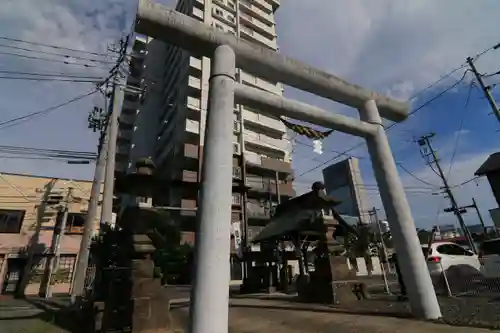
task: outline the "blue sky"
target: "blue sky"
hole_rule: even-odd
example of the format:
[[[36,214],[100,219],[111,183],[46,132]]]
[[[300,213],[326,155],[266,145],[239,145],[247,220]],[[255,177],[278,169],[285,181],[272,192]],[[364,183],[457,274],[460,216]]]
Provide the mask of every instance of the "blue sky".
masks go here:
[[[312,64],[356,83],[404,100],[464,62],[466,57],[500,42],[498,18],[499,2],[495,0],[481,0],[480,4],[467,0],[415,0],[411,1],[385,0],[372,1],[368,0],[285,0],[278,12],[278,41],[282,52]],[[472,77],[470,73],[460,85],[388,132],[396,160],[421,179],[439,187],[439,180],[424,163],[413,138],[432,131],[438,134],[433,141],[447,171],[458,133],[460,139],[450,178],[451,184],[458,184],[473,177],[474,172],[490,153],[497,151],[498,125],[480,91],[472,89],[468,106],[464,109]],[[106,52],[107,44],[117,41],[131,26],[135,4],[134,0],[22,0],[3,0],[0,9],[0,36],[36,41],[93,52]],[[5,145],[74,150],[95,151],[97,136],[86,127],[87,115],[94,103],[103,103],[97,94],[44,116],[7,129],[0,128],[0,141]],[[13,81],[0,79],[0,122],[64,102],[91,89],[90,85],[81,83]],[[60,162],[9,159],[0,159],[0,171],[26,173],[73,178],[92,178],[93,166],[70,166]],[[405,173],[401,172],[416,223],[423,227],[435,223],[442,200],[440,196],[431,195],[433,190]],[[313,154],[312,148],[299,144],[295,148],[293,165],[297,176],[336,155],[333,151],[342,151],[356,144],[358,139],[334,132],[324,143],[324,155]],[[19,58],[0,54],[0,69],[34,72],[63,72],[75,75],[106,75],[106,67],[92,68]],[[454,190],[461,204],[469,204],[472,196],[476,197],[485,217],[489,220],[487,209],[496,207],[487,181],[480,180]],[[285,96],[317,105],[329,110],[356,117],[356,111],[288,88]],[[412,101],[412,107],[418,106],[458,80],[464,74],[462,69]],[[477,65],[481,72],[496,72],[500,67],[500,51],[492,51],[479,58]],[[360,157],[365,184],[375,184],[365,148],[361,147],[351,153]],[[304,191],[313,180],[321,179],[321,168],[297,178],[297,191]],[[382,207],[375,187],[370,187],[369,194],[375,206]],[[439,218],[440,223],[454,223],[454,216],[442,214]],[[476,223],[475,217],[470,213],[466,217],[469,223]],[[33,54],[20,52],[0,46],[0,51]],[[0,39],[0,45],[19,45]],[[500,86],[492,92],[500,99]],[[57,50],[28,46],[45,51]],[[299,138],[301,142],[310,143],[306,138]],[[463,114],[464,126],[459,128]]]

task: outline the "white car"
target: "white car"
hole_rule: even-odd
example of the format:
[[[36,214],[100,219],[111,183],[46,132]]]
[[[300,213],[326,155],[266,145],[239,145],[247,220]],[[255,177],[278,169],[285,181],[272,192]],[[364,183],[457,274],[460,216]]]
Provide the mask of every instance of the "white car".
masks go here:
[[[463,248],[459,245],[451,242],[442,242],[438,241],[431,244],[430,248],[426,245],[421,246],[424,255],[427,259],[427,265],[434,282],[437,283],[442,275],[443,271],[456,276],[456,272],[460,271],[460,275],[466,275],[470,277],[481,275],[481,263],[478,256],[472,252]]]

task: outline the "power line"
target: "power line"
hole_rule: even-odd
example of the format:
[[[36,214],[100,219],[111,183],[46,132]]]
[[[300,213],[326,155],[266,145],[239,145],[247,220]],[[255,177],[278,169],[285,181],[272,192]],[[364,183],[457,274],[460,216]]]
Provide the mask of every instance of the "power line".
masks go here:
[[[39,78],[41,77],[36,78],[24,77],[4,76],[0,76],[0,80],[14,80],[35,81],[40,81],[38,82],[45,81],[61,82],[82,83],[92,83],[94,84],[99,83],[98,80],[102,80],[102,78],[98,78],[93,80],[89,79],[83,79],[85,78],[80,79],[72,78]]]
[[[472,178],[456,185],[450,186],[450,188],[455,188],[463,186],[473,181],[477,181],[477,180],[482,177],[476,176]]]
[[[20,71],[4,70],[0,69],[0,74],[16,74],[21,75],[36,76],[57,77],[78,78],[100,79],[102,77],[92,76],[78,75],[65,73],[45,72],[47,73],[39,72],[26,72]]]
[[[0,145],[0,149],[12,149],[24,151],[42,151],[63,153],[78,154],[89,155],[96,156],[96,154],[97,153],[86,151],[64,150],[51,148],[38,148],[32,147],[18,146],[4,145]]]
[[[80,60],[84,60],[92,62],[100,63],[105,64],[114,64],[114,62],[98,59],[94,59],[86,57],[75,56],[71,55],[53,52],[49,52],[38,50],[20,47],[12,45],[0,45],[1,48],[7,48],[30,52],[38,53],[48,55],[65,57],[66,58],[71,58]]]
[[[0,39],[10,41],[29,44],[34,45],[42,46],[56,49],[65,50],[73,52],[77,52],[82,53],[98,56],[111,56],[105,53],[94,52],[82,50],[74,49],[66,47],[59,46],[51,44],[47,44],[43,43],[30,41],[19,39],[2,36],[0,36]],[[118,56],[113,56],[116,57]]]
[[[464,80],[468,70],[466,70],[460,80],[459,80],[452,85],[441,92],[415,109],[410,112],[408,116],[414,115],[417,112],[421,110],[454,88],[460,84]],[[326,161],[300,174],[299,174],[298,178],[302,176],[316,170],[322,166],[327,164],[335,160],[341,156],[345,155],[354,150],[360,147],[365,145],[364,140],[348,149]],[[385,128],[386,131],[401,123],[394,123],[389,126]],[[456,71],[457,69],[453,70]]]
[[[77,96],[67,101],[52,107],[39,111],[35,112],[19,117],[8,120],[0,123],[0,130],[3,129],[18,125],[23,122],[31,120],[31,119],[40,115],[45,115],[64,106],[68,105],[91,95],[98,91],[103,86],[107,84],[115,75],[117,70],[115,66],[110,72],[107,78],[98,84],[97,87],[82,95]],[[123,60],[122,56],[118,61],[120,64]]]
[[[41,157],[21,156],[0,155],[1,160],[2,159],[9,159],[30,160],[39,160],[54,161],[67,163],[69,161],[74,160],[78,160],[81,158],[73,158],[69,157],[65,158],[61,158]],[[89,159],[88,161],[89,163],[94,161],[94,159]]]
[[[408,101],[410,101],[422,93],[437,85],[446,79],[450,77],[455,73],[460,70],[466,67],[466,65],[465,63],[452,70],[446,74],[436,81],[435,81],[424,88],[418,91],[409,98]]]
[[[42,115],[45,115],[60,108],[75,102],[91,95],[95,93],[98,89],[92,89],[92,90],[84,94],[75,97],[67,101],[57,105],[35,112],[22,116],[11,119],[0,123],[0,130],[8,128],[19,124],[26,121],[30,120],[35,117]]]
[[[0,146],[0,153],[4,153],[10,156],[14,155],[29,156],[35,156],[53,158],[73,159],[90,160],[95,160],[97,156],[95,153],[87,152],[81,152],[47,149],[28,148],[22,147],[4,147]]]
[[[500,48],[500,43],[498,43],[488,48],[477,54],[473,57],[471,57],[475,60],[476,60],[483,55],[488,52],[492,50]]]
[[[12,56],[29,59],[45,61],[57,63],[62,63],[68,65],[81,66],[89,68],[91,67],[96,68],[100,68],[100,66],[91,65],[87,64],[73,63],[72,62],[53,59],[47,58],[38,57],[25,55],[15,53],[0,51],[0,54],[5,55]]]
[[[405,172],[413,178],[422,183],[430,186],[436,188],[437,186],[422,179],[415,175],[411,172],[405,167],[400,163],[396,162],[397,165]]]
[[[466,99],[466,101],[462,110],[459,128],[455,141],[453,149],[447,176],[449,179],[458,149],[459,144],[462,132],[464,125],[465,116],[465,112],[469,104],[472,88],[474,85],[474,81],[471,81],[468,91]]]
[[[409,117],[413,115],[419,111],[423,109],[456,87],[465,79],[467,74],[470,70],[468,69],[466,70],[465,70],[462,76],[459,80],[449,87],[439,93],[427,101],[422,104],[418,107],[409,112],[408,117]],[[392,123],[392,124],[386,127],[385,129],[386,131],[400,123]]]

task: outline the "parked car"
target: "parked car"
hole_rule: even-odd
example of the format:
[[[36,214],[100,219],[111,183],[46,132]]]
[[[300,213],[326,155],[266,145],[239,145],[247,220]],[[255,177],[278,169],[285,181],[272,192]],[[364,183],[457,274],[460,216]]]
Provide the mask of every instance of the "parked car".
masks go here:
[[[435,284],[442,282],[443,271],[446,271],[448,277],[452,276],[455,279],[470,279],[478,277],[481,275],[481,264],[478,256],[459,245],[452,242],[439,241],[431,244],[430,249],[427,244],[422,246],[422,250],[427,260],[427,265],[432,278]]]
[[[496,238],[483,241],[479,248],[480,249],[479,256],[479,260],[481,264],[481,272],[485,278],[496,278],[500,279],[500,238]]]

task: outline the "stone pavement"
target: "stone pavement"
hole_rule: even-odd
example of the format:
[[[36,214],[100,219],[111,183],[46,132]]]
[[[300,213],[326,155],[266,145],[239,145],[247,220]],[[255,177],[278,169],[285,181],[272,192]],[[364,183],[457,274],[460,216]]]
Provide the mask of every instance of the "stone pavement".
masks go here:
[[[231,333],[326,333],[330,332],[335,333],[399,333],[481,333],[491,332],[491,330],[475,328],[450,326],[442,324],[390,317],[346,314],[324,306],[315,306],[294,304],[289,302],[276,300],[246,299],[231,299],[230,320],[229,328]],[[175,304],[175,301],[172,305],[171,315],[176,326],[173,332],[178,333],[185,332],[188,318],[188,310],[187,303]]]
[[[385,316],[381,314],[373,315],[362,315],[343,312],[326,306],[296,303],[282,298],[272,299],[261,298],[266,295],[244,295],[231,299],[229,333],[236,333],[339,333],[399,333],[471,333],[492,332],[491,330],[467,327],[460,327]],[[64,306],[64,299],[45,300],[33,298],[26,300],[0,300],[0,333],[70,333],[68,326],[59,321],[57,326],[54,322],[54,311]],[[180,333],[186,332],[188,317],[188,305],[189,299],[185,298],[171,302],[171,314],[175,327],[171,332]]]
[[[5,297],[0,299],[0,333],[69,333],[69,331],[55,324],[55,319],[54,312],[59,308],[58,304],[51,301],[42,304],[37,298],[29,299],[30,300],[7,298]]]

